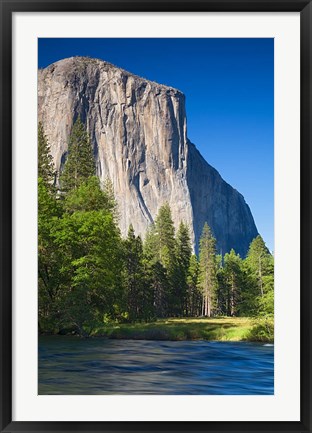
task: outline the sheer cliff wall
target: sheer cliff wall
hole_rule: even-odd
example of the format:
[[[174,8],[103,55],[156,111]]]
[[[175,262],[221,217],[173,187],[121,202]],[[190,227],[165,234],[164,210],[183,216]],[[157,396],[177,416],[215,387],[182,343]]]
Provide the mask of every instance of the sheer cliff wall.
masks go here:
[[[233,248],[242,255],[246,254],[250,242],[258,233],[251,213],[242,195],[223,180],[217,171],[208,164],[187,137],[185,105],[185,97],[179,90],[143,79],[101,60],[76,57],[61,60],[38,72],[38,118],[43,124],[50,146],[56,168],[59,172],[65,162],[69,135],[74,121],[79,115],[86,125],[92,141],[96,162],[97,174],[103,182],[108,176],[113,183],[120,214],[120,228],[123,235],[127,233],[129,223],[133,224],[136,233],[144,237],[146,230],[153,221],[161,205],[168,201],[171,211],[176,228],[181,220],[189,224],[194,245],[198,247],[199,238],[205,221],[210,225],[217,240],[218,250],[224,253]]]

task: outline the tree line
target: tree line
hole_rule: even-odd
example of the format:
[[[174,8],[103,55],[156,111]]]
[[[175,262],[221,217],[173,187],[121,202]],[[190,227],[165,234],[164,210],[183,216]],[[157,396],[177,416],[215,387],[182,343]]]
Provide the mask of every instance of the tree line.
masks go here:
[[[95,164],[90,139],[79,117],[74,124],[69,138],[67,158],[61,173],[55,173],[48,141],[41,123],[38,128],[38,249],[39,331],[55,333],[73,330],[81,335],[88,335],[106,322],[113,321],[149,321],[165,317],[230,316],[273,316],[274,282],[274,260],[260,235],[251,242],[246,258],[242,258],[232,250],[224,255],[216,254],[216,240],[208,224],[204,225],[200,241],[198,258],[193,252],[189,227],[182,221],[176,231],[169,206],[166,202],[160,209],[144,240],[137,236],[130,223],[127,237],[123,238],[118,227],[118,207],[114,195],[112,184],[108,178],[102,186],[95,172]]]

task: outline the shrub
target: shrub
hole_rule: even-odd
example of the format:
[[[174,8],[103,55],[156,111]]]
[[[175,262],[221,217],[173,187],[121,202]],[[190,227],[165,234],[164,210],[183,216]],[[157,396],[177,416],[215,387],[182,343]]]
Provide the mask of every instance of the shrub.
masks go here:
[[[249,341],[268,342],[273,342],[274,340],[274,322],[272,318],[270,318],[266,317],[266,318],[257,319],[248,334],[247,338]]]

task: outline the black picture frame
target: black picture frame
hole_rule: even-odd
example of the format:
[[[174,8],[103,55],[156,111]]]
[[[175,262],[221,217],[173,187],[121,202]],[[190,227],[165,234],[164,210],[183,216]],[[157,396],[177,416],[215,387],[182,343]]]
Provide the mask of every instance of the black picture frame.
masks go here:
[[[0,179],[0,237],[1,241],[0,260],[0,307],[1,311],[0,326],[0,422],[1,432],[155,432],[167,432],[171,431],[192,432],[285,432],[289,431],[312,432],[311,413],[311,293],[311,175],[311,101],[312,91],[311,82],[312,50],[311,37],[312,9],[311,0],[163,0],[155,1],[133,0],[94,0],[89,2],[84,0],[66,1],[22,0],[18,1],[0,0],[1,14],[1,93],[0,102],[1,106],[0,127],[1,134],[0,153],[1,174]],[[301,345],[301,401],[301,418],[299,422],[116,422],[12,422],[12,197],[12,13],[17,12],[95,12],[97,11],[132,12],[194,12],[207,11],[230,12],[300,12],[301,52],[301,130],[300,134],[301,144],[301,160],[300,164],[301,232],[301,293],[300,297],[301,309],[300,325],[301,329],[300,341]]]

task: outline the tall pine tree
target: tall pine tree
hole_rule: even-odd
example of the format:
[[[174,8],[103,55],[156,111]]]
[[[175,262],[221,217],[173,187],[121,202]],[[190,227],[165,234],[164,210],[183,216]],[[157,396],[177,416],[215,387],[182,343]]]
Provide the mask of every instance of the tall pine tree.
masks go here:
[[[170,208],[169,204],[165,203],[160,209],[155,220],[155,231],[157,239],[158,249],[158,255],[161,262],[165,267],[165,268],[169,269],[174,259],[175,243],[175,231]]]
[[[205,223],[202,234],[200,239],[199,256],[199,263],[200,271],[199,280],[203,298],[202,313],[204,316],[211,317],[214,309],[216,289],[217,289],[216,266],[216,241],[212,234],[211,230],[207,223]]]
[[[153,294],[153,309],[157,317],[164,317],[167,312],[167,302],[170,285],[167,270],[160,261],[159,246],[159,241],[155,225],[154,223],[149,229],[146,234],[144,242],[144,259],[146,275]]]
[[[224,259],[224,272],[227,291],[226,303],[227,311],[226,311],[228,316],[237,316],[239,309],[239,304],[241,296],[241,289],[243,280],[242,269],[242,261],[239,255],[235,253],[234,249],[231,249],[230,253],[225,254]]]
[[[125,285],[127,301],[127,309],[129,313],[129,319],[133,321],[144,318],[144,291],[145,287],[143,261],[143,246],[140,236],[136,237],[132,224],[130,224],[127,238],[124,242],[125,272]]]
[[[263,277],[269,272],[271,267],[269,257],[271,256],[269,251],[260,235],[258,235],[251,243],[248,251],[246,259],[246,263],[249,269],[250,273],[254,276],[257,281],[258,289],[258,294],[262,296],[264,295],[263,286]]]
[[[250,297],[250,310],[253,310],[254,314],[273,314],[274,306],[274,258],[273,258],[260,235],[258,235],[251,243],[245,261],[246,276],[249,281],[249,292],[253,291],[253,297]]]
[[[116,221],[119,219],[118,205],[115,197],[113,184],[110,178],[106,176],[105,182],[104,180],[103,190],[106,202],[105,204],[105,208],[110,211],[113,215]]]
[[[190,234],[188,226],[182,222],[181,222],[178,229],[176,239],[176,246],[177,268],[177,284],[176,291],[177,303],[178,315],[188,315],[188,304],[187,299],[188,285],[187,280],[190,263],[192,252],[192,248]]]
[[[41,122],[39,122],[38,127],[38,178],[42,178],[44,183],[49,189],[53,186],[55,179],[55,173],[52,156],[50,152],[50,148],[47,137],[45,135],[43,126]]]
[[[59,266],[59,271],[67,281],[66,286],[62,292],[61,314],[63,322],[67,327],[75,326],[81,336],[91,334],[94,327],[101,326],[104,316],[115,317],[120,317],[123,307],[122,279],[123,255],[122,242],[119,229],[114,220],[112,213],[103,206],[105,198],[96,177],[90,177],[87,181],[83,182],[78,188],[70,191],[63,200],[65,211],[57,226],[53,231],[53,236],[57,251],[62,253],[63,259]]]
[[[190,316],[200,316],[201,312],[202,297],[199,288],[199,265],[196,254],[193,254],[190,259],[190,263],[187,276],[188,296],[188,302],[187,311]]]
[[[77,188],[90,177],[95,175],[95,164],[90,139],[83,123],[79,117],[74,124],[69,138],[67,159],[60,179],[61,189],[65,193]]]
[[[180,301],[177,294],[179,281],[178,274],[178,265],[176,255],[176,249],[175,230],[170,207],[167,201],[159,210],[158,214],[155,220],[155,231],[157,247],[157,253],[160,263],[166,271],[168,282],[168,288],[165,293],[166,313],[168,315],[179,315],[179,307]]]

